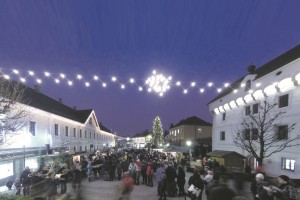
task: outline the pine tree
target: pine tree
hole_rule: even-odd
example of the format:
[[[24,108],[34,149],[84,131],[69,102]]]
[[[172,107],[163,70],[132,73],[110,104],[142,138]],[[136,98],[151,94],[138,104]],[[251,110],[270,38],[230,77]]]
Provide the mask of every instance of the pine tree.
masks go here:
[[[161,121],[159,117],[157,116],[156,116],[153,122],[152,140],[152,145],[158,147],[161,143],[162,145],[164,141],[163,133],[163,129]]]

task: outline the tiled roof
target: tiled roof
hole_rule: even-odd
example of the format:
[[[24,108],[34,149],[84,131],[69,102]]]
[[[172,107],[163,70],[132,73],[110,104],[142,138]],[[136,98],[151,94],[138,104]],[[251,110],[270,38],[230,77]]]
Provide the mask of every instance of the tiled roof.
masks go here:
[[[109,133],[112,133],[111,130],[110,130],[102,124],[100,122],[99,124],[100,130],[102,130]]]
[[[195,116],[193,116],[182,120],[174,126],[170,128],[173,128],[184,125],[191,125],[206,126],[213,126],[210,123],[203,120]]]
[[[300,45],[297,45],[297,46],[291,49],[279,56],[268,62],[255,70],[252,74],[256,74],[257,75],[255,79],[258,79],[276,70],[297,59],[300,58]],[[231,87],[225,90],[214,98],[207,104],[209,104],[231,93],[235,89],[239,88],[242,81],[245,76],[244,76],[231,84]]]
[[[55,100],[48,96],[34,89],[17,82],[13,80],[4,80],[4,79],[1,81],[10,81],[10,86],[13,87],[18,84],[19,84],[19,88],[24,91],[24,102],[20,102],[32,107],[48,112],[54,114],[82,123],[85,123],[88,119],[89,116],[93,110],[92,109],[86,110],[76,110],[63,104],[56,100]]]

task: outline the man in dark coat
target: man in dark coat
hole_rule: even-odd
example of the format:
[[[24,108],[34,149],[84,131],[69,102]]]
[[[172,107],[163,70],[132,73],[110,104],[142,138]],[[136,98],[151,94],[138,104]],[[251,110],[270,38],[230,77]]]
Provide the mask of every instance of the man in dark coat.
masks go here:
[[[29,167],[26,166],[20,177],[20,181],[22,185],[23,189],[23,195],[26,196],[24,195],[29,195],[30,191],[30,183],[31,183],[30,179],[30,175],[31,173]]]
[[[227,185],[227,177],[223,176],[221,176],[220,179],[220,184],[212,189],[209,195],[209,199],[207,200],[232,200],[236,195],[234,191],[230,189]]]

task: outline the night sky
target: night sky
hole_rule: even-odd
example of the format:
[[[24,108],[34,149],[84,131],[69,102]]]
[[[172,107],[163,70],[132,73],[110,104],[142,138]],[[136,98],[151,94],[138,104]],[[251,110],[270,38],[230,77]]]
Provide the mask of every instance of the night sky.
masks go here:
[[[247,73],[246,69],[250,64],[261,65],[300,43],[300,1],[292,0],[250,0],[246,1],[236,0],[130,0],[25,0],[0,0],[0,65],[3,71],[10,71],[14,68],[26,71],[31,70],[41,73],[47,71],[66,74],[73,77],[78,73],[85,75],[97,74],[108,81],[113,74],[123,81],[133,76],[143,82],[154,69],[183,82],[195,81],[201,86],[212,80],[217,87],[235,80]],[[98,121],[122,135],[132,134],[152,128],[152,122],[156,114],[160,116],[165,130],[169,125],[189,116],[196,115],[211,122],[211,117],[206,103],[217,94],[215,88],[201,94],[196,89],[185,95],[174,87],[162,98],[152,93],[140,92],[134,87],[128,87],[124,90],[120,90],[119,86],[110,84],[104,89],[96,85],[87,88],[75,84],[72,88],[62,84],[57,85],[43,77],[42,92],[56,99],[61,97],[66,105],[72,106],[76,105],[78,109],[94,108],[96,112]],[[35,83],[28,81],[27,85],[31,86]]]

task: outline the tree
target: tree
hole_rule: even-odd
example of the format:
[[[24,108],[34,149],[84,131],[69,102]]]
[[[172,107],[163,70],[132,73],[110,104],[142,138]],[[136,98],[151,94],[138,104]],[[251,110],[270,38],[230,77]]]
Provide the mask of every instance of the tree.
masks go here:
[[[152,140],[152,145],[157,147],[158,146],[161,144],[163,144],[164,140],[164,133],[161,121],[159,117],[157,116],[156,116],[153,122]]]
[[[278,126],[282,119],[285,112],[277,111],[277,104],[271,104],[266,101],[258,104],[258,108],[257,112],[253,113],[249,113],[249,115],[245,117],[241,125],[241,129],[237,131],[234,140],[234,144],[239,147],[246,151],[255,158],[258,163],[259,167],[262,167],[264,159],[269,157],[277,153],[282,151],[287,148],[299,145],[296,141],[300,139],[299,135],[294,136],[290,133],[294,130],[295,124],[290,124],[286,126]]]
[[[30,117],[30,111],[27,105],[29,102],[25,97],[24,92],[25,94],[26,87],[14,81],[4,79],[3,77],[0,77],[0,145],[6,145],[9,140],[9,136],[13,136],[16,133],[23,128],[28,125]]]

